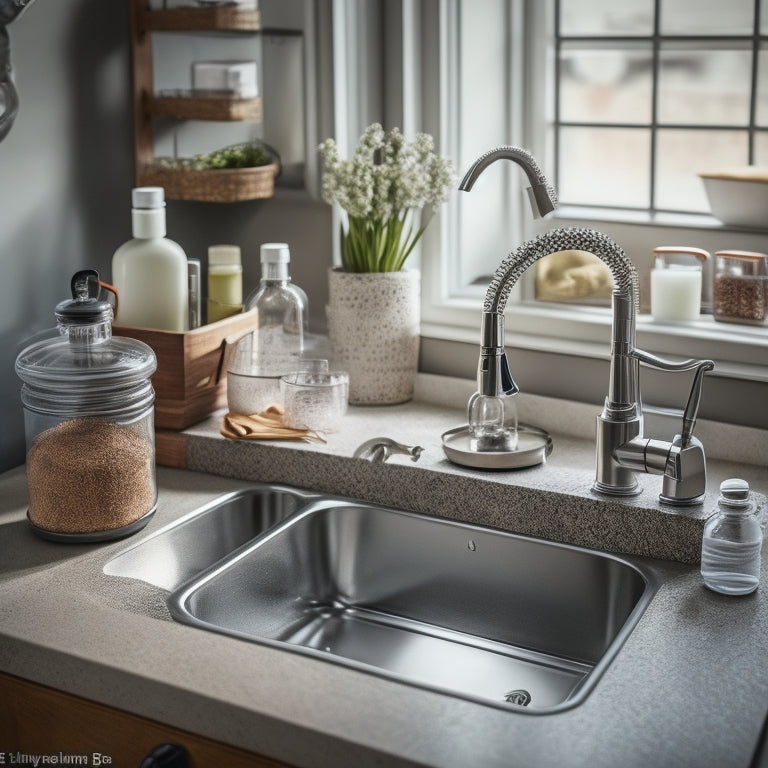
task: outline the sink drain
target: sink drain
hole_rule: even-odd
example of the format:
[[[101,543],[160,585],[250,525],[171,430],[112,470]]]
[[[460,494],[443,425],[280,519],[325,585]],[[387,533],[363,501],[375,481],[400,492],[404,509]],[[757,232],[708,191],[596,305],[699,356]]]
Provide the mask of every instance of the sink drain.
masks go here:
[[[504,698],[507,703],[525,707],[531,702],[531,696],[529,692],[522,689],[517,690],[511,691],[505,694]]]

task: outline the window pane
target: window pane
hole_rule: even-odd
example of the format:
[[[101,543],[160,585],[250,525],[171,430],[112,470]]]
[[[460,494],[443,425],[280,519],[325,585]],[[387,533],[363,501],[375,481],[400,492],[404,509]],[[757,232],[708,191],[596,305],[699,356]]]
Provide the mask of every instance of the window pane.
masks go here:
[[[561,0],[561,35],[602,35],[609,36],[632,35],[650,35],[653,30],[653,0],[591,0]]]
[[[613,291],[613,278],[607,265],[597,257],[587,252],[570,250],[549,254],[536,262],[535,298],[542,301],[563,302],[570,302],[608,305]]]
[[[764,132],[758,132],[755,137],[754,146],[754,165],[768,165],[768,133]]]
[[[753,30],[754,12],[754,0],[732,0],[712,2],[701,2],[701,0],[660,0],[660,28],[661,34],[691,35],[696,34],[732,35],[737,34],[751,34]]]
[[[561,51],[560,116],[563,121],[596,122],[649,123],[651,118],[652,88],[652,54],[649,46],[633,50],[620,50],[613,48],[585,49],[579,44],[564,44]]]
[[[687,46],[664,44],[660,52],[660,63],[658,101],[658,118],[660,123],[695,124],[722,124],[747,125],[749,121],[749,100],[751,76],[751,52],[747,50],[711,50],[694,49]]]
[[[768,50],[761,48],[758,58],[757,94],[756,115],[756,124],[761,126],[768,127]],[[768,0],[766,2],[768,6]]]
[[[562,203],[648,208],[649,203],[650,131],[637,129],[585,128],[565,128],[560,131],[560,165],[558,183],[558,193]]]
[[[747,164],[748,136],[746,131],[684,130],[658,130],[657,158],[655,188],[656,208],[667,210],[708,213],[710,209],[702,183],[697,174],[702,171]]]

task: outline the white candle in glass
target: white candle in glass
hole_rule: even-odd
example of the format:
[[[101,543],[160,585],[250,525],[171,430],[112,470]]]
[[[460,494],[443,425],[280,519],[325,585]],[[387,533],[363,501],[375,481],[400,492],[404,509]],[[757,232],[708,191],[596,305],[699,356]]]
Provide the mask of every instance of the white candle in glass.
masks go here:
[[[690,249],[666,247],[655,248],[656,259],[655,266],[650,275],[651,295],[651,312],[654,319],[659,321],[674,322],[691,321],[699,318],[701,310],[702,280],[702,265],[709,255],[699,249]],[[684,259],[692,263],[681,263]]]

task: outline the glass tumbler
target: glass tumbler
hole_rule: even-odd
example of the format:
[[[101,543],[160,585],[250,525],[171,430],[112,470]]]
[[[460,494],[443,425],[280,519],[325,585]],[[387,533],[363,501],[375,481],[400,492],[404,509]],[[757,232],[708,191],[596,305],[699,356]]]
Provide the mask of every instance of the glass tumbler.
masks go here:
[[[340,429],[341,421],[347,410],[349,385],[349,375],[344,372],[326,372],[309,370],[297,372],[283,376],[280,381],[283,410],[283,422],[285,426],[297,429],[305,429],[322,432],[334,432]]]

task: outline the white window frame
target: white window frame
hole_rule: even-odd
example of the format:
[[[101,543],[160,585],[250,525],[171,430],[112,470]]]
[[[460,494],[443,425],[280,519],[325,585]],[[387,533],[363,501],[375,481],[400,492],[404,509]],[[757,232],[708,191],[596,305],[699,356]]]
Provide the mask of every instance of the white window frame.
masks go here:
[[[636,221],[620,220],[617,214],[586,218],[584,212],[559,211],[536,226],[521,210],[522,202],[514,200],[517,231],[521,233],[517,243],[509,243],[502,255],[538,232],[564,226],[580,226],[598,229],[615,239],[631,256],[649,254],[659,244],[694,244],[713,252],[727,247],[764,252],[766,232],[747,232],[698,218],[694,227],[689,217],[667,215]],[[667,325],[654,322],[643,314],[638,319],[638,345],[644,349],[671,357],[713,358],[719,376],[768,382],[768,328],[717,323],[709,316],[685,325]],[[532,299],[531,275],[525,275],[509,300],[506,319],[507,346],[603,359],[609,358],[611,315],[606,308],[546,304]],[[433,223],[423,239],[421,261],[423,279],[422,300],[422,335],[431,338],[478,343],[482,297],[455,286],[450,278],[457,254],[451,252],[451,244],[456,242],[456,227],[463,225],[451,204],[440,213],[440,227]],[[441,0],[423,5],[422,29],[434,24],[439,31],[437,50],[423,39],[422,78],[434,78],[422,87],[439,89],[439,116],[424,113],[422,124],[440,139],[440,147],[451,146],[450,122],[461,108],[450,94],[455,83],[454,58],[448,53],[448,44],[456,33],[451,14],[456,0]],[[540,161],[547,157],[546,128],[542,118],[547,115],[545,77],[551,62],[547,62],[547,45],[537,45],[532,54],[512,58],[515,93],[523,102],[512,111],[528,116],[524,126],[511,122],[510,136],[500,136],[498,144],[518,144],[531,150]],[[515,27],[509,30],[510,39],[519,44],[522,38],[534,41],[546,32],[548,0],[510,0],[511,16]],[[522,80],[523,71],[535,75],[536,82]],[[523,16],[527,22],[524,31],[520,26]]]

